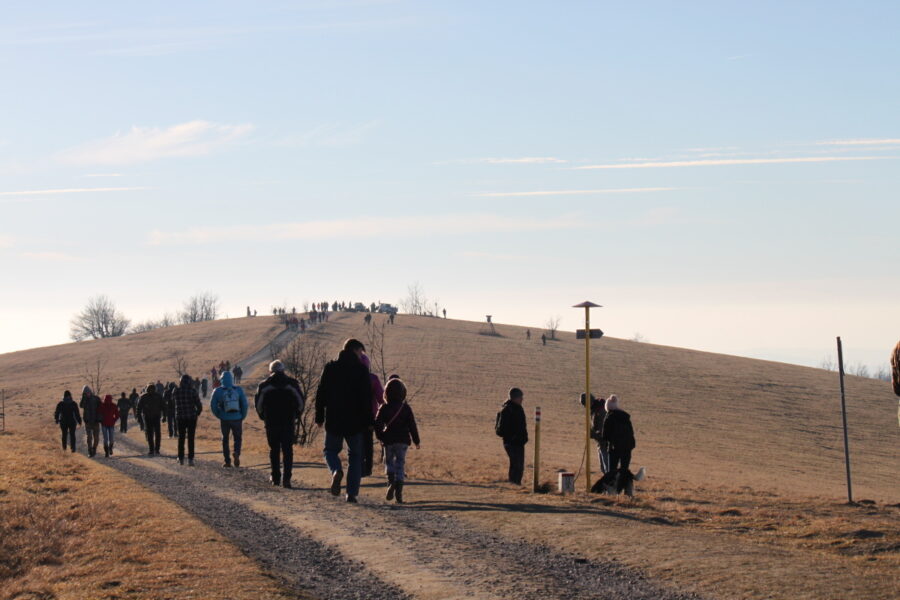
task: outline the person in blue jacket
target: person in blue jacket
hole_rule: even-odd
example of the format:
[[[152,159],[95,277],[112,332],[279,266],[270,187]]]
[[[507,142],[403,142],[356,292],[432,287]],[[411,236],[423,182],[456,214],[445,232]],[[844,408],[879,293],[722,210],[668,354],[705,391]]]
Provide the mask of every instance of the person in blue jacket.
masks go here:
[[[224,371],[221,375],[221,385],[213,392],[211,400],[211,409],[214,416],[220,419],[222,438],[222,448],[225,461],[223,467],[232,467],[232,458],[229,447],[229,434],[233,435],[234,442],[233,465],[239,468],[242,439],[242,424],[248,413],[248,402],[242,387],[234,385],[234,378],[231,371]]]

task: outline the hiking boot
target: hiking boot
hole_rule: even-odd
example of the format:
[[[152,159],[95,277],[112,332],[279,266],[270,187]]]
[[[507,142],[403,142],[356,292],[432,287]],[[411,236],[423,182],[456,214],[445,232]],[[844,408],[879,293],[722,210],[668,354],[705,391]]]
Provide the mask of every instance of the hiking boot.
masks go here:
[[[154,456],[154,452],[152,449],[148,451],[147,455],[150,456]]]
[[[233,457],[233,463],[235,468],[241,467],[240,466],[240,459],[239,455],[235,454]]]
[[[330,492],[333,496],[340,496],[341,485],[343,477],[343,472],[339,470],[332,474],[332,481],[331,485]]]
[[[232,463],[229,461],[227,461],[223,463],[223,468],[230,468],[232,467]]]
[[[387,476],[387,478],[389,485],[393,484],[395,481],[395,477],[393,473],[388,473]]]
[[[193,458],[189,458],[188,461],[188,465],[192,467],[194,466],[194,460]]]
[[[179,465],[184,465],[184,458],[180,457],[176,460],[178,460]]]
[[[114,445],[112,444],[110,444],[109,447],[109,456],[113,456],[113,449]]]
[[[396,484],[395,482],[391,482],[388,488],[386,495],[386,500],[389,501],[393,500],[395,495],[396,489]]]
[[[277,487],[281,485],[281,481],[280,477],[277,478],[273,476],[270,476],[270,481],[272,485]]]
[[[285,480],[284,482],[283,480],[282,486],[286,489],[292,489],[292,485],[290,481]]]
[[[348,495],[346,498],[346,502],[349,503],[358,503],[356,496],[352,496]]]
[[[396,503],[401,504],[403,503],[403,491],[404,481],[399,481],[395,483],[396,492],[395,493]]]
[[[104,454],[107,459],[110,455],[110,453],[109,446],[105,444],[104,447]]]

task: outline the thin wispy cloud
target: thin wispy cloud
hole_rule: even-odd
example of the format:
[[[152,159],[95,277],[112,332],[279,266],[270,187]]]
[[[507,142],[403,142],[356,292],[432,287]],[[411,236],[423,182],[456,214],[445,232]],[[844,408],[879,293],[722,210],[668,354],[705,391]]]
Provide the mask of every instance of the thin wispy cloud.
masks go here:
[[[121,173],[91,173],[89,174],[82,175],[82,177],[87,178],[103,178],[122,177],[125,175]]]
[[[829,140],[817,142],[816,145],[823,146],[895,146],[900,145],[900,138],[882,138],[878,139],[858,139],[836,140]]]
[[[510,262],[531,261],[532,259],[526,256],[522,255],[499,253],[475,251],[467,251],[460,253],[461,257],[478,260],[488,260],[502,262]]]
[[[78,262],[82,260],[82,258],[63,253],[50,251],[46,251],[44,252],[24,252],[19,255],[23,258],[33,260],[49,262]]]
[[[121,192],[140,191],[153,189],[149,187],[95,187],[93,188],[60,188],[54,189],[32,190],[10,191],[0,192],[0,197],[17,197],[40,196],[93,193]]]
[[[380,121],[373,120],[359,125],[339,123],[329,123],[319,125],[305,132],[287,137],[275,142],[277,146],[307,147],[347,147],[357,145],[365,141],[369,134],[380,125]]]
[[[523,197],[546,196],[569,196],[592,195],[622,194],[637,193],[646,193],[672,191],[678,189],[673,187],[639,187],[635,188],[619,188],[576,190],[551,190],[529,191],[505,192],[487,192],[474,194],[475,196],[482,197]]]
[[[491,164],[495,165],[506,164],[560,164],[567,163],[567,160],[555,157],[486,157],[484,158],[479,158],[459,159],[435,162],[436,165],[457,164]]]
[[[393,238],[414,238],[436,236],[449,236],[490,233],[527,232],[575,229],[588,226],[585,222],[575,216],[565,216],[546,218],[512,217],[496,214],[473,213],[462,214],[398,217],[364,217],[352,219],[222,227],[200,227],[179,231],[152,231],[148,237],[148,244],[154,245],[185,244],[189,245],[218,244],[225,238],[246,241],[324,240],[351,237],[356,239],[389,236]]]
[[[578,166],[572,168],[578,170],[607,169],[636,169],[723,166],[748,165],[775,164],[816,163],[883,160],[900,158],[895,156],[809,156],[805,157],[759,158],[733,159],[691,160],[651,162],[620,163]]]
[[[110,137],[90,142],[63,152],[58,156],[61,161],[73,164],[120,165],[139,163],[169,158],[205,156],[224,149],[247,137],[254,129],[251,124],[242,124],[236,125],[215,123],[201,120],[195,120],[165,128],[151,127],[134,127],[126,133],[118,133]]]

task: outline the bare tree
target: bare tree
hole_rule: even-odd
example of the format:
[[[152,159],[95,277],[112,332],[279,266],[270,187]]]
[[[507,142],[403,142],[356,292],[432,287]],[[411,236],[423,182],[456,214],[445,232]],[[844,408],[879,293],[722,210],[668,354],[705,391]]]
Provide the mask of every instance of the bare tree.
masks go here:
[[[632,336],[631,341],[642,343],[647,343],[648,341],[646,337],[639,332],[634,332],[636,333]]]
[[[205,292],[196,295],[187,300],[180,315],[180,321],[183,323],[192,323],[215,320],[218,316],[219,312],[219,299],[217,295],[209,292]]]
[[[874,371],[873,378],[883,381],[890,382],[892,378],[891,370],[888,365],[882,364]]]
[[[853,375],[861,377],[869,378],[870,374],[869,370],[867,366],[860,363],[849,366],[846,372]]]
[[[100,396],[102,388],[107,379],[105,370],[108,360],[104,355],[97,355],[94,360],[86,362],[83,366],[83,372],[88,384],[95,395]]]
[[[305,406],[296,425],[297,443],[302,446],[309,446],[316,442],[319,432],[319,428],[315,426],[315,395],[318,388],[320,378],[327,360],[327,355],[324,347],[318,339],[304,335],[297,337],[281,349],[278,357],[284,365],[286,370],[296,378],[300,385],[301,391],[306,399]]]
[[[418,281],[408,286],[407,295],[404,299],[400,301],[400,305],[406,313],[413,315],[424,315],[430,303],[425,295],[422,286]]]
[[[556,335],[560,325],[561,321],[561,316],[556,316],[548,319],[545,326],[548,336],[550,340],[555,340],[557,339]]]
[[[381,377],[381,381],[386,381],[388,376],[388,371],[397,370],[387,364],[386,355],[385,339],[387,319],[382,319],[379,325],[374,318],[366,324],[366,333],[365,337],[366,341],[367,354],[371,361],[372,371]]]
[[[836,366],[835,361],[831,355],[826,355],[820,363],[819,368],[830,371],[836,371]]]
[[[127,331],[130,321],[118,312],[113,302],[106,295],[99,295],[90,299],[84,309],[73,318],[70,324],[70,337],[75,341],[80,341],[88,338],[97,339],[123,336]]]
[[[173,350],[170,356],[174,370],[178,373],[179,378],[188,373],[188,363],[186,355],[182,350]]]

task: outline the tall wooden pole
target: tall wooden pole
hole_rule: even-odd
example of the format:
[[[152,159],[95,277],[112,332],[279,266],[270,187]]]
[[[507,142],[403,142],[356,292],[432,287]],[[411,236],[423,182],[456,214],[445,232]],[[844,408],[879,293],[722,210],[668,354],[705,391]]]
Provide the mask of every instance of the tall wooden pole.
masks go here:
[[[591,490],[591,457],[590,440],[591,418],[591,411],[590,370],[590,307],[585,305],[585,448],[584,452],[585,460],[585,489],[588,494]]]
[[[538,493],[540,485],[540,447],[541,425],[541,407],[535,407],[535,424],[534,447],[533,485],[533,491]]]
[[[841,338],[837,336],[837,347],[840,383],[841,397],[841,406],[843,426],[844,447],[848,503],[853,503],[850,457],[849,447],[847,417],[845,395],[845,377],[843,359]]]

